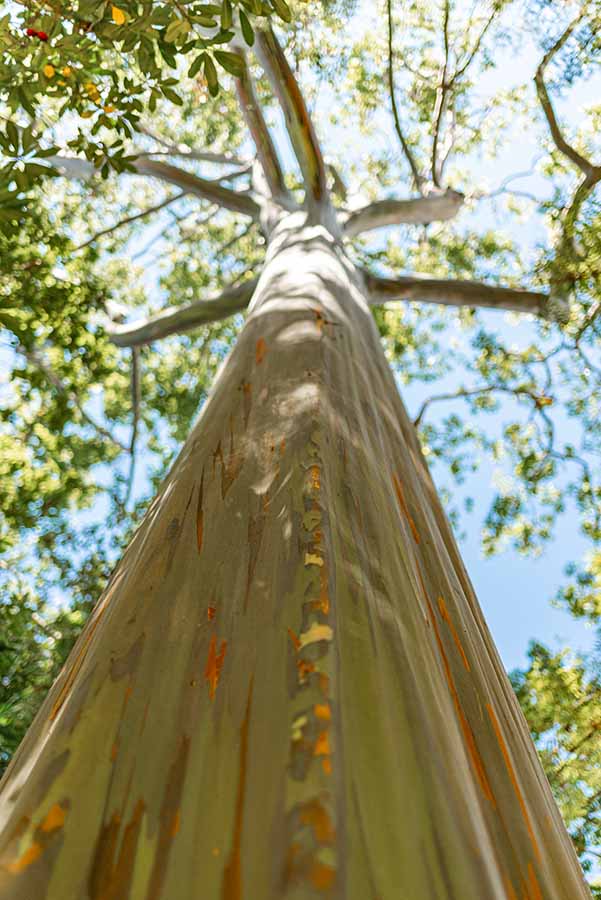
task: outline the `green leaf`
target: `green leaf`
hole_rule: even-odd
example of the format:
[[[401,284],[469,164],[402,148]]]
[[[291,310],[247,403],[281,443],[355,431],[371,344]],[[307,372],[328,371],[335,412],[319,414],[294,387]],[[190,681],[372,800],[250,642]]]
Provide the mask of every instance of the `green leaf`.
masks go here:
[[[288,23],[292,21],[292,14],[290,8],[285,0],[271,0],[272,5],[276,12],[282,20]]]
[[[232,13],[232,9],[231,5],[230,0],[223,0],[221,11],[221,28],[225,31],[231,28],[233,20]]]
[[[188,77],[192,78],[197,75],[200,70],[202,66],[204,61],[205,53],[200,53],[195,59],[192,63],[188,71]]]
[[[238,54],[232,52],[220,50],[215,50],[214,53],[215,58],[220,65],[228,72],[234,76],[240,78],[244,72],[244,62]]]
[[[253,46],[255,41],[254,31],[248,18],[244,11],[240,8],[239,12],[239,16],[241,28],[245,42],[249,46]]]
[[[219,89],[219,82],[216,68],[211,58],[207,53],[204,60],[204,72],[211,96],[217,96]]]

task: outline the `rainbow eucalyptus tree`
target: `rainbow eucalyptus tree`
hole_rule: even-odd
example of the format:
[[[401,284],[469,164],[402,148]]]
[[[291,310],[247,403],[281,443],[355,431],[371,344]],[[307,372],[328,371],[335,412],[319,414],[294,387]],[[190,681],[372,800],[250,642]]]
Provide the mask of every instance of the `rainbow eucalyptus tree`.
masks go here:
[[[584,18],[584,11],[547,51],[536,75],[536,90],[557,151],[582,173],[583,180],[562,218],[546,291],[409,272],[387,276],[358,262],[351,241],[383,226],[422,226],[454,219],[465,204],[465,192],[445,180],[456,128],[460,128],[464,81],[500,5],[452,49],[451,4],[443,4],[444,59],[434,87],[428,150],[405,135],[394,79],[394,20],[388,3],[387,72],[395,126],[409,174],[403,194],[348,204],[343,179],[325,159],[298,77],[273,30],[258,27],[252,53],[235,36],[220,58],[235,78],[239,108],[256,151],[251,167],[213,151],[175,146],[127,157],[126,170],[178,190],[152,209],[178,198],[203,201],[254,227],[264,251],[260,267],[219,293],[131,323],[115,315],[107,331],[114,345],[132,350],[134,403],[138,399],[139,353],[152,343],[247,310],[246,320],[195,424],[6,773],[1,801],[0,897],[7,900],[218,900],[450,898],[574,900],[590,895],[508,678],[495,649],[380,341],[371,308],[392,301],[514,311],[565,324],[570,312],[565,259],[573,259],[576,221],[601,172],[561,131],[546,85],[546,69]],[[292,153],[281,154],[264,112],[268,86],[278,104],[301,180],[290,169]],[[53,150],[45,158],[61,176],[84,181],[91,176],[91,162]],[[182,156],[236,168],[215,180],[176,163]],[[29,361],[65,392],[37,350],[21,347]],[[540,411],[548,398],[527,385],[523,391]]]

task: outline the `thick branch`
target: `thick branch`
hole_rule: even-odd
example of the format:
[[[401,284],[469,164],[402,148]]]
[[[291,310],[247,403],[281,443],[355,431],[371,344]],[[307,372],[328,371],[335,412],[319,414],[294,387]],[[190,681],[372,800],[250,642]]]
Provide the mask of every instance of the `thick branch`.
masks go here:
[[[254,219],[259,219],[260,207],[247,193],[241,193],[164,162],[145,158],[137,158],[132,164],[136,174],[153,177],[178,187],[185,193],[195,195],[213,202],[224,208],[247,215]],[[97,171],[93,164],[81,158],[56,156],[48,158],[48,162],[68,178],[84,179],[92,177]]]
[[[445,221],[455,218],[464,201],[464,194],[450,189],[445,192],[417,198],[405,199],[392,199],[377,201],[351,213],[345,223],[344,230],[347,237],[351,237],[366,231],[382,227],[399,224],[425,225],[435,221]]]
[[[256,148],[258,158],[263,170],[267,184],[274,198],[285,198],[289,196],[277,151],[264,118],[244,51],[237,47],[236,52],[243,63],[243,75],[236,82],[237,92],[242,113]]]
[[[257,54],[283,110],[291,142],[300,166],[310,199],[318,203],[326,200],[328,195],[326,172],[321,150],[303,95],[285,56],[273,32],[270,30],[257,32]]]
[[[371,296],[371,304],[376,305],[392,301],[413,301],[463,307],[476,307],[508,310],[548,317],[552,315],[553,300],[547,294],[527,290],[507,288],[475,281],[435,278],[414,274],[388,279],[364,271],[367,287]]]
[[[248,306],[258,282],[258,278],[253,278],[236,287],[226,289],[217,297],[204,301],[198,301],[187,306],[179,308],[170,308],[151,318],[109,329],[108,333],[113,343],[123,347],[141,346],[173,334],[183,333],[228,317],[243,310]]]
[[[585,175],[590,176],[598,169],[598,181],[601,176],[601,167],[596,167],[573,147],[566,140],[559,125],[544,79],[544,75],[546,68],[555,55],[566,43],[584,16],[584,10],[579,15],[573,19],[558,39],[546,53],[538,66],[535,77],[535,81],[538,98],[548,123],[552,138],[558,150],[575,164]]]
[[[394,83],[394,53],[393,48],[394,36],[394,32],[392,8],[392,0],[387,0],[388,34],[388,84],[395,128],[404,154],[410,167],[413,177],[415,187],[420,193],[424,179],[420,173],[412,151],[406,139],[401,125],[399,112],[396,100],[396,95]]]

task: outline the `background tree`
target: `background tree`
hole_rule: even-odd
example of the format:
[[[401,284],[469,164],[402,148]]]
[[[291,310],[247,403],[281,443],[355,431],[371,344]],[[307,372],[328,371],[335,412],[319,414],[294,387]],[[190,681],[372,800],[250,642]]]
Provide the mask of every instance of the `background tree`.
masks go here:
[[[204,6],[158,6],[144,18],[141,7],[94,7],[76,31],[80,10],[4,19],[4,77],[11,81],[5,129],[5,325],[12,382],[5,410],[4,522],[7,640],[3,655],[7,757],[11,753],[138,516],[165,471],[238,328],[264,256],[264,187],[252,159],[255,149],[270,193],[294,205],[307,182],[330,191],[356,262],[371,271],[367,280],[384,344],[402,382],[442,383],[415,413],[429,461],[446,465],[459,484],[473,467],[474,446],[501,460],[512,476],[495,495],[485,522],[484,546],[491,554],[509,540],[526,553],[543,547],[565,505],[575,504],[592,547],[599,543],[598,426],[596,418],[599,276],[598,148],[594,140],[595,109],[577,136],[559,121],[554,91],[588,75],[598,59],[597,5],[483,4],[469,12],[450,4],[384,4],[372,29],[362,26],[355,44],[348,40],[353,5],[297,4],[284,43],[323,132],[363,134],[360,154],[330,145],[322,168],[300,137],[289,95],[279,96],[301,168],[293,166],[268,80],[247,65],[239,43],[217,57],[216,30],[200,19],[225,13]],[[599,793],[595,779],[597,675],[594,661],[561,659],[535,645],[530,670],[514,676],[516,686],[585,867],[599,848]],[[535,167],[550,186],[541,200],[508,179],[491,190],[474,161],[483,146],[492,157],[504,151],[503,131],[511,117],[536,111],[547,147]],[[522,15],[534,36],[547,34],[534,84],[481,96],[486,75],[519,39],[516,23]],[[576,614],[598,621],[598,554],[575,564],[559,599]],[[528,251],[500,230],[482,229],[478,212],[487,203],[504,201],[501,222],[533,216],[548,229]],[[500,307],[539,316],[531,342],[514,349],[512,337],[478,308]],[[240,105],[229,91],[217,92],[211,59],[235,77]],[[255,47],[268,76],[278,57],[277,47],[261,36]],[[104,494],[102,526],[79,514],[101,490]],[[57,582],[75,598],[71,611],[53,614]],[[259,96],[289,174],[284,177],[254,94]],[[48,169],[70,176],[69,190],[56,194],[57,179],[39,184]],[[555,722],[550,697],[565,697],[565,720]],[[94,179],[88,162],[121,178]],[[156,273],[141,278],[135,256]],[[333,103],[342,86],[354,103]],[[250,4],[244,5],[249,27],[257,28]],[[403,196],[377,200],[401,184]],[[223,290],[219,301],[195,300]],[[136,457],[149,477],[135,476]],[[127,322],[135,306],[144,319]],[[17,243],[13,229],[27,222]],[[452,413],[434,416],[448,402]]]

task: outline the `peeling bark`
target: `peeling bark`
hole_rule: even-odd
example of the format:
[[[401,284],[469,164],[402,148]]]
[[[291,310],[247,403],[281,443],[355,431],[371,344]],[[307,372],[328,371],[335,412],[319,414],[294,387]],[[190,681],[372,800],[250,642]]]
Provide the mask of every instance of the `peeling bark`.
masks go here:
[[[305,226],[302,213],[294,213],[276,228],[244,328],[199,419],[5,777],[1,799],[0,896],[5,900],[342,900],[476,900],[585,900],[590,897],[518,705],[490,637],[374,328],[360,275],[325,228]]]

